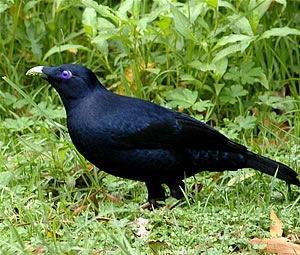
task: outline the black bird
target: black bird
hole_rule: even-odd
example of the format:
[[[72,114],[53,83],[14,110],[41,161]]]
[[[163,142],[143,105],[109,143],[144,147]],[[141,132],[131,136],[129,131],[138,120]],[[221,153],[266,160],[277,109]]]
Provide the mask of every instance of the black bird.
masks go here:
[[[172,197],[179,198],[183,196],[180,186],[183,187],[183,179],[204,170],[213,171],[236,170],[243,168],[252,168],[276,177],[294,185],[300,186],[300,182],[297,178],[297,173],[287,166],[283,164],[251,152],[244,146],[232,141],[211,127],[185,114],[165,108],[156,104],[143,100],[115,94],[105,89],[91,70],[80,65],[72,64],[65,64],[58,66],[38,66],[31,69],[25,74],[30,75],[40,75],[50,83],[58,92],[66,109],[67,117],[67,124],[71,139],[80,153],[99,168],[113,175],[121,177],[145,182],[148,189],[148,201],[159,198],[165,199],[165,192],[161,184],[166,184],[170,189]]]

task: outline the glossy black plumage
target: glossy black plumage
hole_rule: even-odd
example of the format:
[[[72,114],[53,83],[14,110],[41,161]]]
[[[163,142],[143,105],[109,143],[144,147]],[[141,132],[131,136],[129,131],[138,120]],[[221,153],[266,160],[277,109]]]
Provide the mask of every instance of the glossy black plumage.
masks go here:
[[[282,164],[248,151],[246,147],[230,140],[211,127],[185,114],[170,110],[150,102],[134,98],[127,97],[115,94],[105,89],[98,80],[92,71],[80,65],[67,64],[59,66],[36,67],[29,70],[27,74],[41,74],[57,90],[66,108],[68,128],[72,141],[80,153],[99,168],[111,174],[122,177],[146,182],[150,199],[159,198],[164,198],[165,194],[161,184],[165,183],[169,186],[172,196],[179,198],[183,196],[179,187],[184,177],[188,177],[205,170],[215,171],[234,170],[249,167],[274,176],[278,167],[277,177],[291,184],[300,185],[296,172]]]

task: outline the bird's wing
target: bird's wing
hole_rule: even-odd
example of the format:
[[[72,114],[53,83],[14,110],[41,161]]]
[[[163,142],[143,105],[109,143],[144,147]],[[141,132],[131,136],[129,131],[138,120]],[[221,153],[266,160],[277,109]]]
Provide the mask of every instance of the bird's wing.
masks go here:
[[[246,150],[245,147],[230,140],[219,132],[206,124],[195,119],[185,114],[177,113],[173,115],[173,117],[158,121],[152,121],[144,128],[136,132],[130,134],[113,136],[113,140],[117,143],[118,146],[133,148],[131,147],[140,148],[171,148],[182,147],[208,149],[220,149],[225,148],[228,150]]]

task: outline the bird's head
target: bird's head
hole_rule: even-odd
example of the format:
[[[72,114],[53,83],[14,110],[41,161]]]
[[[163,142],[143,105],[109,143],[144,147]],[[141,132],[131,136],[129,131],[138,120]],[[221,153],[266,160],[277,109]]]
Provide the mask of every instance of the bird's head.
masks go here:
[[[96,76],[92,71],[85,67],[77,64],[65,64],[57,66],[40,66],[34,67],[27,71],[25,75],[37,75],[48,81],[57,91],[62,99],[67,108],[70,104],[78,99],[82,98],[98,88],[103,88],[101,84],[98,80]]]

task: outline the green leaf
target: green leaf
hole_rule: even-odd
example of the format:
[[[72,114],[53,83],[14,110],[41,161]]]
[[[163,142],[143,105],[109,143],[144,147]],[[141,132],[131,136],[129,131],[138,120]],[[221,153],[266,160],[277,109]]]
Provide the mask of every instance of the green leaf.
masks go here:
[[[109,39],[113,39],[118,38],[119,34],[118,36],[117,31],[116,29],[110,29],[108,30],[100,31],[96,37],[92,40],[92,43],[99,43],[105,41]]]
[[[250,41],[255,39],[253,37],[241,34],[233,34],[231,35],[222,37],[217,43],[217,46],[221,46],[229,44],[238,42],[239,41]]]
[[[0,3],[0,13],[3,13],[6,9],[10,8],[10,6],[6,4]]]
[[[240,85],[233,85],[229,88],[225,88],[222,92],[220,99],[223,104],[227,103],[234,104],[237,102],[237,99],[235,98],[239,97],[244,96],[248,94],[248,91],[243,89],[244,88]]]
[[[255,34],[258,24],[259,24],[260,16],[257,10],[257,7],[256,0],[250,0],[249,5],[249,12],[250,10],[249,17],[249,22],[251,26],[252,30],[253,33]]]
[[[216,69],[216,68],[215,64],[203,63],[197,60],[192,62],[188,65],[190,66],[191,66],[191,67],[204,72],[209,71],[215,71]]]
[[[225,57],[221,59],[216,62],[215,63],[216,68],[215,71],[214,71],[216,75],[218,80],[220,80],[226,71],[228,66],[228,59],[229,58]]]
[[[24,13],[28,12],[30,9],[34,8],[34,6],[40,1],[30,1],[26,3],[23,9]],[[0,14],[1,12],[1,3],[0,5]]]
[[[8,106],[15,103],[17,100],[16,96],[15,96],[12,94],[8,92],[4,92],[3,95],[1,92],[1,98],[5,104],[6,105]]]
[[[132,12],[134,19],[138,19],[140,12],[141,5],[141,1],[139,0],[133,0]]]
[[[263,84],[264,87],[268,86],[263,70],[259,67],[252,67],[254,66],[254,62],[250,60],[245,60],[238,68],[237,66],[230,68],[228,73],[225,74],[224,79],[232,80],[237,82],[241,82],[243,84],[254,84],[255,82],[259,82]]]
[[[257,6],[256,10],[259,16],[260,19],[267,11],[270,7],[270,6],[273,1],[274,0],[260,0],[257,2]]]
[[[165,96],[167,97],[165,98],[169,101],[167,104],[168,107],[173,108],[179,107],[180,108],[188,108],[192,106],[196,101],[198,96],[198,92],[196,91],[192,91],[186,88],[179,87],[174,90],[167,92]]]
[[[170,33],[170,25],[172,21],[172,19],[168,17],[163,16],[163,17],[160,18],[160,20],[155,22],[155,23],[162,31],[165,35],[167,37]]]
[[[233,26],[239,30],[241,34],[246,34],[252,36],[253,34],[252,28],[250,24],[248,19],[240,14],[240,15],[235,14],[228,17],[228,18],[232,24],[232,26]]]
[[[254,116],[249,116],[245,117],[241,116],[237,116],[239,117],[236,117],[235,121],[239,126],[242,129],[252,129],[255,127],[256,119],[258,119]]]
[[[217,8],[218,4],[218,0],[201,0],[201,2],[203,2],[209,5],[214,8]]]
[[[88,7],[87,9],[86,7],[82,15],[82,22],[85,30],[88,35],[92,36],[92,37],[96,35],[97,29],[96,31],[97,22],[96,11],[92,8]]]
[[[227,56],[236,52],[241,51],[241,46],[238,42],[237,44],[232,45],[218,52],[215,56],[212,61],[212,63],[215,63],[221,59],[226,57]]]
[[[175,26],[176,30],[182,35],[187,38],[193,41],[198,44],[198,40],[194,37],[192,30],[190,28],[191,24],[188,18],[173,5],[170,3],[171,12],[172,12],[174,18]]]
[[[259,40],[261,39],[265,39],[269,38],[273,36],[280,36],[284,37],[291,34],[294,35],[300,35],[300,30],[292,28],[290,28],[286,26],[287,27],[277,28],[273,28],[262,33],[260,37],[259,36]]]
[[[207,110],[207,108],[212,107],[215,105],[213,104],[208,100],[204,100],[204,101],[197,102],[193,105],[192,109],[198,111],[198,112],[202,112]]]
[[[44,62],[49,56],[50,56],[56,53],[57,53],[65,51],[72,49],[78,49],[87,51],[91,52],[92,51],[88,48],[84,46],[80,45],[68,44],[64,44],[66,45],[56,46],[52,47],[45,55],[43,59]]]
[[[99,5],[96,1],[90,0],[84,0],[86,1],[81,1],[82,4],[88,7],[90,7],[92,8],[98,13],[102,16],[105,17],[112,19],[114,22],[118,24],[120,21],[120,20],[115,14],[114,10],[113,10],[107,6],[101,5]]]

